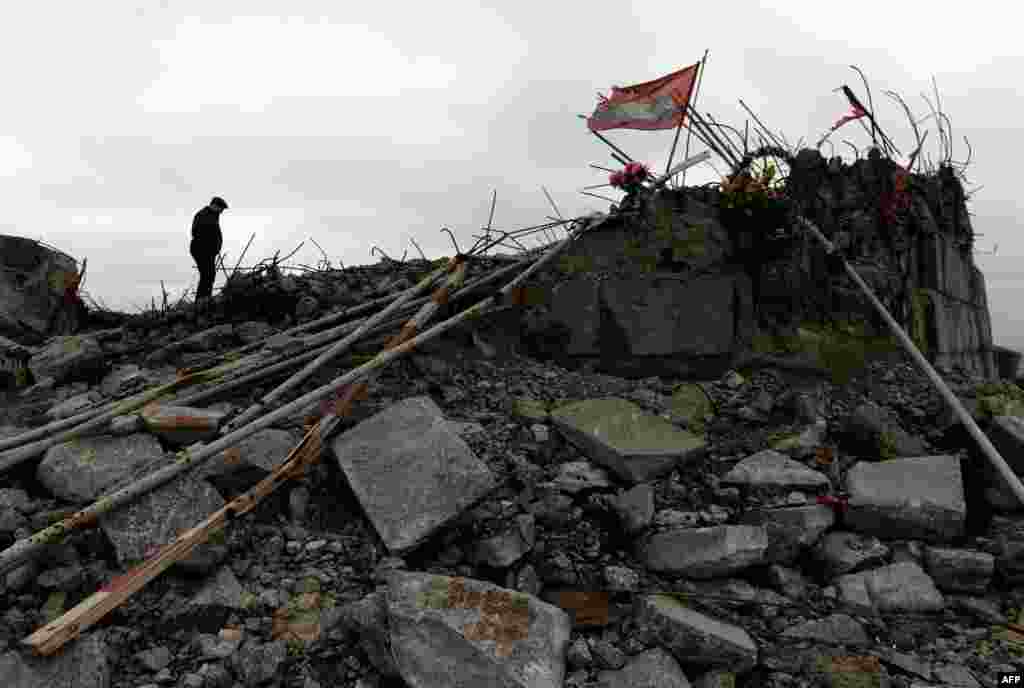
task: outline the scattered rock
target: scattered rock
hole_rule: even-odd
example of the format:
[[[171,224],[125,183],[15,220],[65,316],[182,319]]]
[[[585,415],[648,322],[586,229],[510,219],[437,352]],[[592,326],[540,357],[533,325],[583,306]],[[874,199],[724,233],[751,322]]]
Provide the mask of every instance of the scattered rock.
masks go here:
[[[690,433],[678,429],[663,419],[646,413],[633,403],[622,399],[610,398],[587,400],[558,407],[552,413],[553,422],[566,436],[594,461],[608,468],[621,479],[631,483],[643,482],[663,475],[702,454],[705,446],[704,440]]]
[[[936,543],[947,542],[964,534],[966,506],[960,462],[956,457],[947,455],[909,458],[881,463],[860,462],[850,469],[846,479],[849,508],[846,518],[847,525],[856,531],[892,538],[919,539]]]

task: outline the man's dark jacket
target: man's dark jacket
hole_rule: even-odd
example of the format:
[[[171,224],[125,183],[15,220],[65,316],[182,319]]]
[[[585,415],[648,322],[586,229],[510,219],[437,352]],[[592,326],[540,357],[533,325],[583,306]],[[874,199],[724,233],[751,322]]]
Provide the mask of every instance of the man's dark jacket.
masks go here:
[[[192,240],[190,248],[192,253],[212,256],[216,256],[222,248],[222,234],[219,225],[218,213],[208,206],[199,210],[194,217],[192,227]]]

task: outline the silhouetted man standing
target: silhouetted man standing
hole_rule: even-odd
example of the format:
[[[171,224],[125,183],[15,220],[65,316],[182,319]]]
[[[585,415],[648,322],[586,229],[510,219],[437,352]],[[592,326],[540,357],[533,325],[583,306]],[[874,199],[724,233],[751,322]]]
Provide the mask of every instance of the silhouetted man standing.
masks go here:
[[[222,235],[219,223],[219,215],[228,207],[225,201],[219,197],[213,197],[209,204],[198,211],[194,217],[192,227],[192,238],[190,246],[190,252],[197,265],[200,275],[196,296],[197,301],[211,298],[216,269],[215,261],[222,248]]]

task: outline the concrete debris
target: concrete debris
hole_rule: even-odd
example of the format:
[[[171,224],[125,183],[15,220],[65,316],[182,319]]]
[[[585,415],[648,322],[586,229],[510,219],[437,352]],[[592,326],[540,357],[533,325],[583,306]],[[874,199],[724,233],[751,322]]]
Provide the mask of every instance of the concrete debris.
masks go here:
[[[306,433],[310,409],[264,427],[185,475],[98,519],[99,529],[77,531],[0,576],[0,673],[11,685],[91,688],[279,686],[452,686],[664,686],[797,688],[817,684],[986,685],[992,667],[1022,668],[1012,624],[1024,603],[1024,523],[986,470],[960,471],[972,441],[943,417],[944,401],[905,357],[857,364],[850,380],[832,379],[852,348],[817,332],[794,296],[807,292],[793,257],[807,253],[798,241],[757,278],[729,263],[734,247],[712,196],[693,190],[685,211],[665,212],[660,232],[643,232],[618,214],[530,282],[543,298],[467,321],[381,373],[327,443],[320,462],[216,533],[60,652],[41,659],[13,649],[21,639],[203,520],[282,464]],[[372,312],[340,313],[419,282],[436,263],[384,261],[374,266],[282,276],[263,269],[235,277],[206,313],[196,317],[172,309],[30,344],[0,342],[0,370],[10,369],[0,409],[0,442],[245,355],[264,361],[303,354],[324,329]],[[162,397],[0,475],[0,546],[7,547],[174,460],[172,453],[217,439],[233,416],[267,394],[276,382],[252,378],[222,390],[232,375]],[[941,237],[915,240],[917,295],[878,291],[894,313],[918,303],[945,380],[961,400],[1015,399],[1012,388],[991,389],[984,285],[967,258],[952,248],[939,204],[917,217]],[[809,152],[793,170],[794,184],[826,174],[841,222],[872,226],[874,214],[846,210],[872,170],[866,164],[830,170]],[[1016,472],[1024,440],[1016,415],[985,416],[986,403],[975,403],[978,419]],[[379,353],[388,331],[332,362],[296,391],[304,394]],[[833,316],[847,323],[866,323],[862,300],[832,282]],[[469,265],[471,279],[511,264],[482,257]],[[884,287],[887,272],[864,267],[865,280]],[[280,638],[281,617],[297,629]]]

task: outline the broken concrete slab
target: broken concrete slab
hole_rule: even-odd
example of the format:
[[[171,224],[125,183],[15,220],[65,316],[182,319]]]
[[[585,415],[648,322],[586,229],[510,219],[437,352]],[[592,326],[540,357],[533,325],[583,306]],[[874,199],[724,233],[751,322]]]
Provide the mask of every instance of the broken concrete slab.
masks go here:
[[[774,563],[788,563],[794,561],[800,554],[802,548],[814,546],[826,531],[835,524],[835,513],[830,507],[823,505],[809,505],[811,506],[788,507],[772,509],[752,509],[744,513],[741,522],[746,525],[764,526],[768,534],[769,546],[765,559]]]
[[[851,529],[888,538],[918,539],[937,544],[949,541],[964,534],[966,506],[960,461],[956,456],[940,455],[900,459],[880,463],[860,462],[851,468],[846,479],[849,508],[844,519]]]
[[[831,577],[847,574],[863,569],[883,564],[888,558],[891,552],[890,548],[875,537],[844,531],[835,531],[824,536],[813,551],[815,559],[822,564],[825,575]]]
[[[565,612],[528,594],[507,590],[483,581],[396,571],[387,576],[388,625],[394,659],[403,678],[408,684],[422,688],[495,685],[526,688],[561,688],[565,672],[565,658],[570,636],[571,622]]]
[[[59,384],[92,378],[101,374],[105,365],[105,354],[99,342],[93,337],[85,335],[56,337],[34,353],[29,362],[29,368],[36,381],[46,377],[52,377]]]
[[[645,412],[637,405],[623,399],[612,397],[603,399],[591,399],[557,407],[551,415],[553,421],[569,440],[594,461],[606,467],[623,480],[634,483],[650,480],[670,472],[673,468],[701,455],[706,447],[704,439],[686,431],[680,430],[664,419]]]
[[[626,353],[635,356],[668,356],[680,354],[703,356],[730,353],[734,343],[734,305],[737,279],[733,275],[719,274],[695,278],[676,275],[613,278],[601,283],[600,295],[608,306],[601,319],[613,319],[625,337]],[[602,340],[602,347],[608,344]]]
[[[632,534],[640,532],[649,526],[653,520],[655,506],[653,485],[643,482],[627,491],[622,492],[610,501],[610,505],[617,515],[625,531]]]
[[[866,402],[855,408],[846,420],[842,433],[862,451],[876,453],[880,458],[887,452],[892,454],[885,458],[922,456],[926,450],[923,440],[910,435],[900,427],[896,418],[884,408],[873,402]]]
[[[160,547],[174,540],[179,533],[190,529],[224,506],[225,502],[210,484],[194,476],[186,474],[159,487],[120,509],[99,516],[100,526],[115,547],[118,559],[122,564],[145,559],[152,548]]]
[[[195,475],[207,479],[219,478],[255,468],[268,474],[284,462],[290,452],[299,441],[289,431],[273,428],[267,428],[256,432],[244,439],[237,445],[222,452],[206,461],[194,471]]]
[[[534,547],[536,535],[535,520],[533,514],[522,514],[517,517],[515,525],[506,532],[483,539],[477,543],[473,557],[474,561],[496,568],[507,568],[519,560]]]
[[[720,525],[701,528],[680,528],[653,533],[639,543],[638,556],[651,570],[677,573],[695,578],[709,578],[731,574],[753,565],[766,563],[765,555],[770,544],[765,527],[745,525]]]
[[[863,607],[879,612],[902,612],[917,613],[941,611],[945,605],[945,599],[932,580],[918,564],[911,562],[901,562],[876,569],[840,576],[836,582],[841,602]]]
[[[110,650],[104,629],[94,629],[69,645],[65,650],[48,657],[26,657],[21,653],[13,651],[0,655],[0,677],[4,677],[4,688],[109,688],[111,681]]]
[[[813,620],[802,622],[788,628],[781,633],[781,637],[801,639],[836,645],[868,646],[873,642],[862,625],[850,615],[838,613],[819,620]]]
[[[230,613],[244,609],[244,590],[229,566],[222,566],[211,576],[205,580],[198,591],[182,603],[178,601],[174,592],[168,594],[173,597],[163,606],[165,610],[162,620],[165,625],[165,630],[172,628],[176,630],[199,631],[207,633],[217,633]]]
[[[73,503],[90,502],[101,496],[113,485],[130,478],[145,467],[160,461],[165,453],[155,438],[145,434],[135,434],[123,437],[103,436],[85,437],[56,445],[47,451],[36,472],[37,479],[55,496]]]
[[[634,605],[634,616],[638,626],[638,636],[650,644],[656,644],[667,650],[679,661],[714,667],[725,667],[738,673],[748,670],[758,662],[758,646],[746,631],[741,628],[705,615],[687,607],[670,595],[657,594],[639,596]]]
[[[215,438],[225,414],[218,411],[188,407],[152,404],[143,408],[141,415],[149,431],[175,446],[184,446],[197,442],[203,442]]]
[[[828,477],[822,473],[812,469],[778,452],[769,449],[758,452],[740,461],[722,479],[722,483],[755,489],[762,491],[787,492],[794,489],[814,492],[825,491],[830,485]]]
[[[980,594],[985,593],[994,573],[995,567],[995,557],[991,554],[974,550],[932,547],[926,547],[924,559],[926,570],[940,590],[951,592],[962,592]]]
[[[691,688],[691,685],[678,662],[672,655],[659,647],[641,653],[631,657],[622,669],[614,671],[601,671],[597,679],[604,688]]]
[[[464,440],[452,431],[440,408],[429,397],[410,398],[395,404],[339,436],[331,444],[335,458],[368,517],[390,551],[400,555],[414,548],[476,501],[493,489],[496,480],[489,468],[475,456]]]

